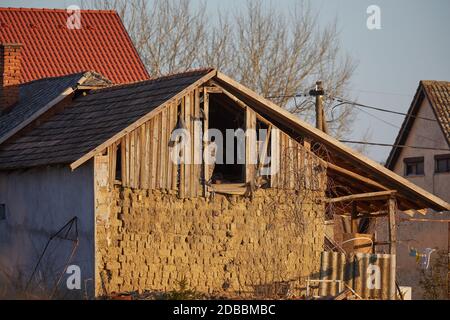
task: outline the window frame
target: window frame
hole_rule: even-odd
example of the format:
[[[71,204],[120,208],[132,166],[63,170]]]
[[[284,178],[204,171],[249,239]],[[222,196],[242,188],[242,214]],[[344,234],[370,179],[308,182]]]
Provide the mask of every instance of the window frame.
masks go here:
[[[7,210],[6,205],[5,203],[0,203],[0,221],[2,221],[6,220],[6,213],[7,215],[6,210]]]
[[[403,159],[404,167],[404,175],[405,177],[424,176],[425,174],[425,163],[423,155],[422,157],[413,157],[405,158]],[[410,165],[416,165],[415,173],[409,174],[408,173],[408,166]],[[418,169],[417,165],[419,164],[422,163],[422,171],[421,173],[417,173]]]
[[[435,155],[434,158],[434,172],[435,174],[450,173],[450,154],[441,154],[439,155]],[[447,171],[440,171],[439,169],[438,162],[444,160],[446,160],[447,164],[446,163],[447,169]]]

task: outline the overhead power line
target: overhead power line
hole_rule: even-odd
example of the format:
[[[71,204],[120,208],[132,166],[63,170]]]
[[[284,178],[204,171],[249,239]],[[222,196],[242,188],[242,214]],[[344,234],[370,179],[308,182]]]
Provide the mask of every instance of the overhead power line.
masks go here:
[[[327,96],[327,97],[336,101],[340,103],[332,107],[334,108],[338,106],[346,104],[354,106],[358,106],[364,108],[366,108],[382,112],[394,114],[398,115],[407,116],[412,118],[425,120],[430,121],[437,122],[436,119],[419,116],[415,116],[408,113],[400,112],[385,108],[378,107],[365,104],[335,96]],[[304,93],[301,93],[293,95],[288,95],[268,96],[264,98],[270,99],[283,98],[294,98],[305,97],[310,94]]]
[[[436,148],[430,147],[414,146],[408,145],[390,144],[382,143],[370,142],[362,141],[344,140],[339,140],[340,142],[354,144],[359,144],[376,146],[391,147],[409,148],[416,149],[434,150],[437,151],[450,151],[450,149]]]
[[[416,116],[406,113],[395,111],[389,109],[372,106],[366,104],[362,104],[357,102],[352,101],[337,97],[328,97],[340,103],[339,105],[344,104],[352,105],[374,110],[398,115],[407,116],[413,118],[437,122],[437,120],[436,119],[418,116]],[[339,106],[337,105],[332,108]]]

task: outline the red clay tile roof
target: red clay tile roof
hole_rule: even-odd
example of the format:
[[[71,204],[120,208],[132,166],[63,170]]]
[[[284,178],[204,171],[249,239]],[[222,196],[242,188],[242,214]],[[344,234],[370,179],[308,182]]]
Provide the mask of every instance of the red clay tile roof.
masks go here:
[[[437,119],[446,137],[449,144],[450,144],[450,82],[446,81],[437,81],[425,80],[421,82],[425,90],[427,96],[431,104],[434,109]]]
[[[139,57],[116,11],[81,10],[81,29],[68,29],[66,25],[69,15],[66,10],[56,9],[0,8],[0,43],[23,43],[22,54],[22,83],[42,78],[60,76],[89,70],[93,70],[103,75],[115,83],[126,83],[149,79],[149,75]]]

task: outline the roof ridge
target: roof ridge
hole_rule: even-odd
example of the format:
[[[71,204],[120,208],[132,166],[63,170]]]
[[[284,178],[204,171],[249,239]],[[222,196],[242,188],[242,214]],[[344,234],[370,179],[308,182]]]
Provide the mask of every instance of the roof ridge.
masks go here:
[[[48,77],[41,78],[33,80],[26,82],[20,83],[19,86],[28,85],[37,82],[48,80],[54,80],[60,78],[64,78],[71,77],[76,75],[80,75],[80,77],[84,75],[90,71],[81,71],[83,72],[78,72],[64,75]]]
[[[39,12],[43,11],[48,12],[67,12],[67,8],[43,8],[23,7],[0,7],[0,11],[37,11]],[[116,14],[118,12],[115,10],[108,10],[88,9],[81,9],[79,10],[83,13],[99,13],[97,14],[104,13],[108,13],[112,14],[112,13]]]
[[[420,80],[420,83],[423,84],[443,84],[447,85],[450,84],[450,81],[444,80]]]
[[[165,75],[159,77],[151,78],[147,80],[136,81],[128,83],[122,84],[115,84],[111,86],[95,90],[92,94],[93,94],[110,90],[114,90],[124,88],[130,88],[135,86],[139,86],[151,83],[155,83],[166,80],[170,80],[171,78],[175,78],[181,76],[187,76],[197,74],[203,72],[207,73],[211,72],[215,70],[215,68],[209,67],[203,67],[205,68],[200,68],[187,70],[183,72],[172,73]]]

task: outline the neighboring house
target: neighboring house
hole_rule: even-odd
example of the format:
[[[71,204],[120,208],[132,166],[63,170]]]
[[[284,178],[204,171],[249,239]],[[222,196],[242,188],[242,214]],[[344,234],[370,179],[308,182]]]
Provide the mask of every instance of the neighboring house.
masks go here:
[[[445,200],[450,202],[450,81],[421,81],[394,145],[402,145],[424,147],[424,149],[403,147],[394,147],[389,155],[386,166],[395,172],[428,191]],[[441,250],[444,256],[444,263],[448,263],[445,256],[448,252],[450,244],[449,233],[449,224],[444,222],[427,222],[402,220],[399,226],[399,240],[398,251],[399,277],[402,285],[413,286],[413,298],[422,298],[427,297],[420,283],[422,267],[416,263],[415,258],[409,255],[411,247],[423,252],[428,248]],[[401,215],[406,219],[424,218],[438,220],[450,220],[450,213],[429,213],[425,218],[419,214],[413,216]],[[438,254],[433,252],[432,256],[435,263]]]
[[[324,247],[326,212],[347,215],[350,199],[354,222],[387,214],[392,222],[396,210],[450,209],[450,205],[311,126],[214,69],[203,69],[129,84],[111,86],[101,75],[91,72],[22,84],[19,91],[8,91],[1,87],[0,98],[8,93],[7,105],[0,120],[15,114],[24,114],[23,119],[4,133],[0,149],[0,283],[12,293],[25,285],[27,293],[47,288],[46,296],[71,294],[77,297],[108,295],[113,292],[154,290],[159,291],[178,290],[180,281],[199,293],[243,295],[305,294],[306,279],[319,279],[320,257]],[[214,143],[218,143],[218,132],[225,134],[227,129],[244,130],[244,150],[226,149],[223,156],[232,160],[225,164],[205,162],[213,141],[204,129],[216,129]],[[82,290],[68,291],[66,269],[70,265],[80,266]],[[42,88],[43,103],[35,104],[33,96],[23,96],[29,87],[40,83],[53,84]],[[58,102],[48,105],[53,86],[60,96],[69,87],[74,91]],[[170,156],[181,154],[185,159],[194,159],[199,149],[201,162],[172,162]],[[192,139],[173,136],[177,129],[186,129]],[[395,287],[395,276],[391,273],[389,286]],[[267,134],[257,133],[253,129],[266,129]],[[3,74],[13,79],[21,73]],[[3,59],[8,63],[16,63],[15,59]],[[182,141],[187,149],[178,149]],[[393,234],[396,225],[389,224]]]
[[[94,70],[115,83],[126,83],[148,79],[149,75],[127,33],[117,12],[101,10],[82,10],[78,13],[59,9],[4,8],[0,8],[0,43],[16,43],[22,45],[22,73],[19,82],[27,82],[43,78],[54,77],[87,71]],[[79,14],[79,25],[75,24],[78,20],[73,20],[74,14]]]

